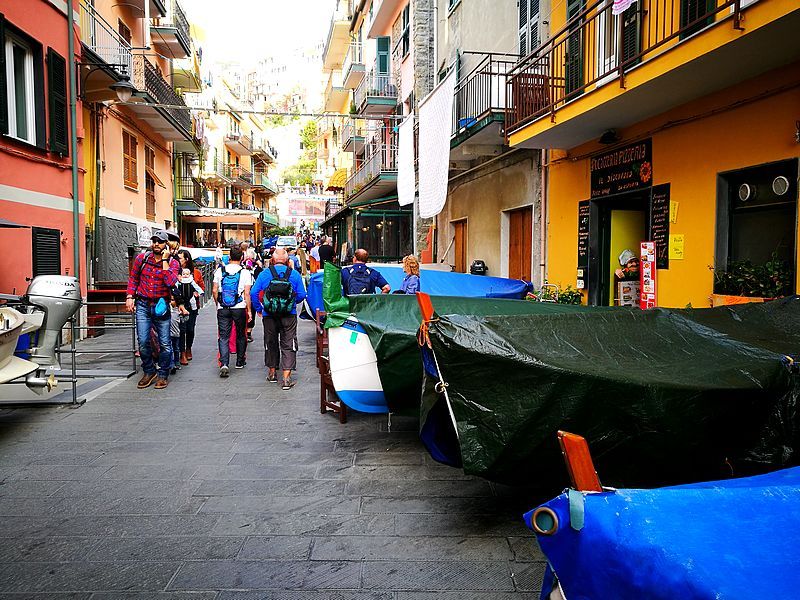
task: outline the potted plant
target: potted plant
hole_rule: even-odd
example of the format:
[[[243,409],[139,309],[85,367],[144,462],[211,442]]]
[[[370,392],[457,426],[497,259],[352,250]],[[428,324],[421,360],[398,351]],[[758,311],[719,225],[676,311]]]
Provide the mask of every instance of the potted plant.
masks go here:
[[[778,258],[777,254],[773,253],[770,259],[762,265],[754,265],[748,260],[731,262],[725,270],[715,270],[714,277],[714,292],[711,297],[711,306],[716,306],[754,302],[759,302],[787,295],[792,293],[792,270],[786,262]]]

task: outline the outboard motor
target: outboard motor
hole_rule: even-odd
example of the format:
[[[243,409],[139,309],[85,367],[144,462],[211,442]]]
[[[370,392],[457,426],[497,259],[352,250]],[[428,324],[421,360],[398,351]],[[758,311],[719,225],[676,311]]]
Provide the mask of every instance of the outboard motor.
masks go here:
[[[56,275],[42,275],[33,278],[28,288],[25,298],[27,303],[44,312],[43,322],[38,332],[38,339],[36,343],[30,350],[30,360],[44,367],[54,367],[60,370],[60,365],[56,357],[56,349],[61,331],[66,323],[78,310],[81,304],[81,298],[79,282],[76,277]]]
[[[479,259],[475,259],[472,263],[470,267],[470,274],[475,275],[486,275],[488,271],[488,268],[484,261]]]

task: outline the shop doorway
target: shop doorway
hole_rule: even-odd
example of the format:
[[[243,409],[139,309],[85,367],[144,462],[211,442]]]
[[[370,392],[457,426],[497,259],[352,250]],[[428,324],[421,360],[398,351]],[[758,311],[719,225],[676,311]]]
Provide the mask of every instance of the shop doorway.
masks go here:
[[[629,250],[638,258],[640,250],[640,242],[649,239],[650,190],[630,192],[593,200],[591,204],[590,222],[591,232],[590,238],[589,301],[590,305],[603,306],[615,305],[618,280],[615,276],[615,272],[620,266],[619,257],[625,250]]]
[[[521,279],[530,282],[531,278],[532,234],[532,206],[507,212],[509,229],[508,242],[508,277],[514,279]]]
[[[454,271],[463,273],[467,272],[467,220],[460,220],[452,223],[454,230]]]

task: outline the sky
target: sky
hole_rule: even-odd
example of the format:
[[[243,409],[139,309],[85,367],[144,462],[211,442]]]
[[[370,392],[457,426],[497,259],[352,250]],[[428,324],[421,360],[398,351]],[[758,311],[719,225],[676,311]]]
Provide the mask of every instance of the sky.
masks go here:
[[[324,40],[327,35],[336,0],[183,0],[182,5],[191,23],[199,26],[206,32],[203,44],[204,62],[237,62],[245,66],[254,64],[261,58],[272,55],[290,54],[293,49],[311,46]]]

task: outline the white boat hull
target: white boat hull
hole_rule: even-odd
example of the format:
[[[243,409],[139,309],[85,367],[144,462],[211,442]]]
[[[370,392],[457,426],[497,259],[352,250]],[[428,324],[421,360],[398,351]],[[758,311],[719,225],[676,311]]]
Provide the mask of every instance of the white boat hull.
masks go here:
[[[377,358],[368,336],[355,317],[350,316],[341,327],[335,327],[328,330],[330,365],[333,384],[339,398],[349,407],[360,412],[384,414],[389,412],[383,392],[377,366]]]

